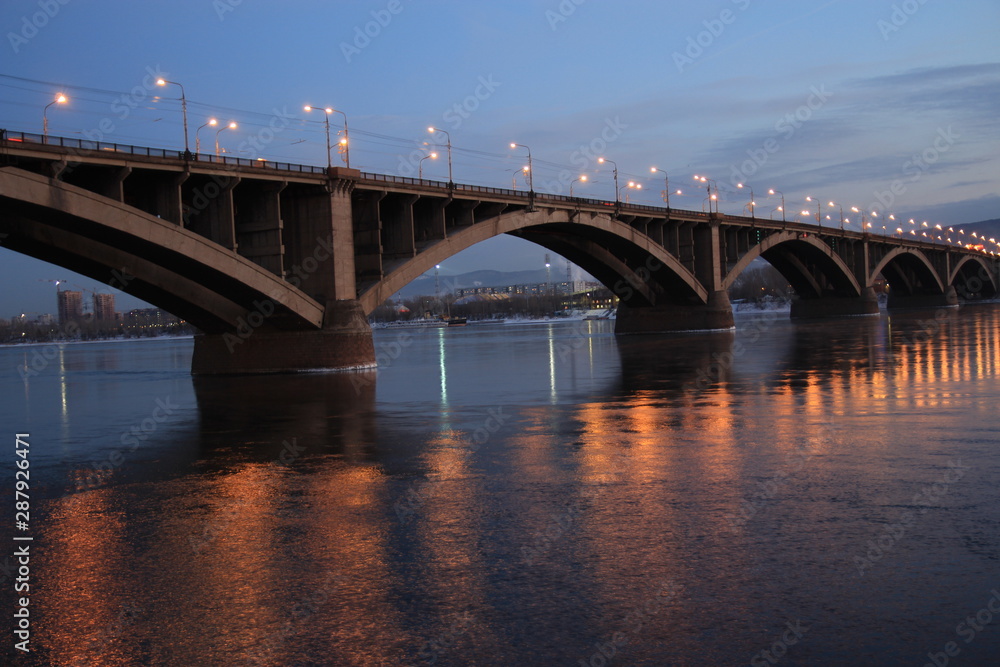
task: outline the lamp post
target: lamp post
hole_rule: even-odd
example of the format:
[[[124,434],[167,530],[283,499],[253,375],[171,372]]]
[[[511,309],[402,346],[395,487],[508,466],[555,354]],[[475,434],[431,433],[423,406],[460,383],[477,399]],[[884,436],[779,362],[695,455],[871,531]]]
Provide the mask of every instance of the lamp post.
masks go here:
[[[436,152],[433,152],[428,155],[420,159],[418,165],[418,179],[422,181],[422,162],[427,159],[436,159],[438,155]]]
[[[633,181],[629,181],[626,185],[622,186],[621,189],[626,191],[626,195],[625,202],[627,205],[629,202],[629,190],[632,189],[641,190],[642,185]]]
[[[872,224],[866,219],[866,215],[864,211],[855,206],[851,206],[851,211],[860,214],[861,220],[862,232],[872,228]],[[877,213],[873,211],[873,216],[877,216]]]
[[[326,147],[328,162],[328,169],[332,168],[331,146],[330,133],[329,114],[333,112],[333,108],[327,107],[325,108],[321,108],[320,110],[324,111],[324,116],[326,143]],[[310,105],[305,105],[304,108],[305,112],[310,112],[317,108]]]
[[[783,193],[774,189],[769,189],[769,195],[773,195],[778,194],[781,198],[781,206],[780,210],[782,211],[782,221],[784,222],[786,221],[785,214],[785,204],[784,197]]]
[[[48,129],[47,110],[52,106],[56,104],[64,104],[69,100],[64,94],[60,93],[56,95],[53,101],[46,105],[43,110],[43,138],[47,138],[48,134]]]
[[[817,223],[821,229],[822,225],[821,214],[821,203],[819,199],[814,199],[810,196],[807,196],[805,201],[810,202],[815,201],[817,205],[817,212],[816,217]]]
[[[529,193],[533,193],[533,177],[532,160],[530,148],[523,144],[514,143],[510,143],[510,148],[522,147],[526,149],[528,164],[525,170],[528,176]]]
[[[183,122],[184,138],[185,156],[190,155],[188,136],[188,129],[186,105],[186,96],[183,86],[179,83],[160,78],[156,82],[157,85],[164,86],[169,84],[172,85],[177,85],[181,90],[182,114]]]
[[[335,109],[331,109],[332,113],[338,113],[344,117],[344,137],[337,143],[344,148],[344,155],[345,165],[349,170],[350,166],[350,152],[349,154],[350,145],[348,125],[348,121],[346,113]]]
[[[711,202],[715,200],[716,206],[716,213],[719,213],[718,202],[719,197],[718,192],[718,185],[714,180],[703,176],[694,175],[694,179],[707,184],[707,189],[709,205],[709,212],[711,212]],[[711,192],[712,184],[715,184],[715,193],[714,197]]]
[[[845,220],[843,212],[843,208],[842,205],[836,204],[832,201],[828,202],[830,208],[835,206],[839,207],[840,217],[840,227],[841,231],[844,231]]]
[[[741,189],[746,187],[750,190],[751,199],[749,205],[752,220],[755,220],[755,196],[752,187],[748,185],[742,183],[738,183],[737,187]]]
[[[345,112],[337,110],[331,107],[314,107],[310,105],[305,105],[304,110],[308,112],[315,110],[320,110],[324,112],[324,117],[326,136],[328,163],[328,168],[332,168],[332,160],[331,156],[332,146],[330,136],[329,114],[340,113],[344,118],[344,136],[337,144],[344,147],[344,157],[347,168],[350,168],[349,150],[350,146],[349,139],[348,120]]]
[[[448,170],[449,172],[449,187],[453,186],[452,157],[452,148],[451,144],[450,133],[442,129],[431,126],[427,128],[431,134],[435,134],[437,132],[445,133],[447,140]]]
[[[216,118],[210,118],[206,123],[200,126],[196,130],[196,155],[200,153],[200,139],[198,134],[201,129],[207,126],[216,126],[218,122]]]
[[[616,162],[610,160],[603,157],[598,158],[598,163],[601,164],[607,162],[613,165],[613,173],[616,197],[616,205],[620,203],[619,195],[618,178],[618,170]]]
[[[582,175],[577,178],[572,180],[570,184],[570,197],[573,198],[573,183],[578,182],[587,182],[588,178],[586,175]]]
[[[653,166],[650,171],[651,173],[655,173],[659,172],[664,174],[665,183],[665,187],[663,191],[663,199],[667,209],[670,210],[669,194],[670,196],[669,187],[669,177],[666,171]]]
[[[223,131],[227,129],[237,129],[237,124],[235,121],[231,121],[228,125],[221,127],[216,131],[215,136],[215,153],[218,158],[220,155],[219,134]]]
[[[522,173],[528,175],[530,180],[530,168],[527,166],[525,166],[513,172],[512,177],[512,189],[516,191],[516,177],[518,173]]]

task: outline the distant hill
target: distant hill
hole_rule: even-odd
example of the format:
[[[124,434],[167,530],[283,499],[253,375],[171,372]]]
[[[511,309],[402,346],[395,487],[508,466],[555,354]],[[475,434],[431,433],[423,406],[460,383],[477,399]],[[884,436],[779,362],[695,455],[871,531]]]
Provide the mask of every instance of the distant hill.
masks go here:
[[[982,221],[974,223],[956,225],[952,225],[953,228],[960,228],[965,230],[967,234],[975,230],[979,236],[985,235],[988,238],[1000,238],[1000,219],[994,219],[992,220]]]

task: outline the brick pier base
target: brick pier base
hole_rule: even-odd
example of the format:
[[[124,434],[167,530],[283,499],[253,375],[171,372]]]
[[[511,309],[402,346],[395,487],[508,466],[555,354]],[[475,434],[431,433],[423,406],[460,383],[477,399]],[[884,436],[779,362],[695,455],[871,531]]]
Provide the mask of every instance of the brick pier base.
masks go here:
[[[265,373],[286,373],[321,370],[344,370],[375,367],[375,355],[371,329],[359,302],[355,300],[328,302],[323,329],[309,331],[294,331],[256,330],[243,335],[233,334],[202,334],[196,336],[192,364],[192,373],[196,375],[223,375]]]
[[[620,303],[617,311],[615,332],[620,334],[671,332],[706,330],[722,330],[734,328],[734,318],[728,294],[724,291],[712,292],[707,305],[697,304],[668,304],[646,307],[631,307]]]

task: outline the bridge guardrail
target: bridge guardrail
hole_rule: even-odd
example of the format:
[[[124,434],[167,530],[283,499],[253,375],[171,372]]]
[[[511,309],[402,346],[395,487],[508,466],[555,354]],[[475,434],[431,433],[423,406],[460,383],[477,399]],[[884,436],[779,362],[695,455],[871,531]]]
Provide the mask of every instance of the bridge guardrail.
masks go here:
[[[9,142],[50,146],[79,150],[102,151],[184,160],[185,153],[180,151],[82,139],[40,135],[29,133],[0,130],[0,139]],[[291,163],[277,162],[260,159],[254,160],[245,158],[196,153],[191,153],[186,157],[190,161],[241,166],[252,168],[264,168],[309,173],[326,174],[326,168]]]

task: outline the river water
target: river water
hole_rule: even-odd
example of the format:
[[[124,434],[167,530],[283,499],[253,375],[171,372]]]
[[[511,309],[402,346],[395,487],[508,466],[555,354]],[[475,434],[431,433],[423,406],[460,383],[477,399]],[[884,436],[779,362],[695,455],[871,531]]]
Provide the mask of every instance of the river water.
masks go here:
[[[1000,638],[1000,607],[1000,416],[1000,305],[816,322],[789,322],[782,314],[739,315],[736,332],[615,337],[610,321],[375,332],[381,367],[376,373],[202,379],[190,377],[191,339],[0,348],[5,456],[2,542],[13,546],[14,434],[30,432],[31,524],[30,601],[32,654],[14,651],[10,611],[3,618],[7,662],[29,665],[851,665],[996,664]],[[12,552],[1,550],[4,609],[12,610]]]

